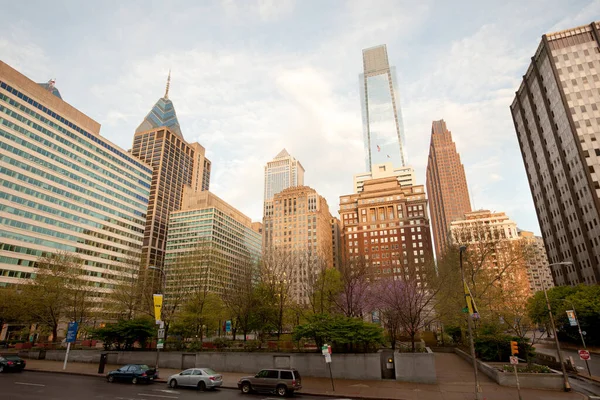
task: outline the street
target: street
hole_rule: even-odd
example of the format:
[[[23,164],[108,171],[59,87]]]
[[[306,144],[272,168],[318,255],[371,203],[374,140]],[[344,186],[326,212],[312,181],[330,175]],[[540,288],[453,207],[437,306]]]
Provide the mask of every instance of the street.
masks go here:
[[[193,389],[169,389],[165,383],[159,382],[147,385],[143,384],[134,385],[130,383],[109,383],[103,378],[40,372],[25,371],[21,373],[6,373],[0,374],[0,398],[8,400],[71,400],[95,400],[99,399],[108,400],[188,400],[201,398],[212,400],[238,399],[255,400],[275,399],[276,395],[264,395],[260,394],[244,395],[238,390],[222,389],[214,391],[200,392]],[[300,400],[310,400],[323,399],[322,396],[307,396],[300,394],[295,394],[293,398]]]
[[[578,355],[577,351],[569,350],[562,350],[563,355],[565,358],[572,357],[579,372],[581,374],[587,375],[588,373],[585,361],[581,360]],[[600,376],[600,357],[592,353],[590,360],[588,360],[592,376]],[[536,352],[544,354],[552,355],[558,358],[557,352],[555,348],[542,347],[536,344],[535,348]]]

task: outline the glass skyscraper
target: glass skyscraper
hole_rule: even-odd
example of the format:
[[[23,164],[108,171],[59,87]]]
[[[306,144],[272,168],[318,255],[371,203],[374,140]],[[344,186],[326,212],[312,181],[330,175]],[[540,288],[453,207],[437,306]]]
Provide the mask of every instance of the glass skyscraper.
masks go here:
[[[362,113],[364,140],[367,171],[372,171],[374,165],[391,162],[394,167],[402,167],[406,165],[404,150],[404,135],[396,77],[395,68],[389,65],[387,52],[385,44],[363,50],[363,64],[364,70],[359,79]]]
[[[37,258],[59,251],[71,252],[84,260],[81,273],[99,298],[120,282],[129,281],[139,270],[127,260],[140,258],[152,175],[151,168],[122,149],[100,136],[100,124],[62,100],[53,82],[38,85],[0,60],[0,286],[15,285],[35,277]]]

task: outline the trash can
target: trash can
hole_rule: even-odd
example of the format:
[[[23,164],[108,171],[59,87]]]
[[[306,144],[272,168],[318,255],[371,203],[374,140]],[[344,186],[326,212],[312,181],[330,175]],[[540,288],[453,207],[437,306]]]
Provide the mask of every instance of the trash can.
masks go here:
[[[98,374],[103,374],[104,372],[105,366],[107,362],[108,356],[108,354],[106,353],[101,353],[99,366],[98,370]]]

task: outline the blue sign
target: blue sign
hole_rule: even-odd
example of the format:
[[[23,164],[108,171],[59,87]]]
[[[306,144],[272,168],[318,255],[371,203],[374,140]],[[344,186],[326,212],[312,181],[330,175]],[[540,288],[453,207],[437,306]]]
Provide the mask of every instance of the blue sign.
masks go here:
[[[226,326],[226,332],[230,332],[231,330],[231,320],[227,320],[226,323],[225,328]]]
[[[78,328],[78,323],[76,322],[70,322],[68,325],[66,340],[67,343],[73,343],[76,341]]]
[[[372,313],[372,322],[375,323],[380,323],[380,320],[379,311],[375,311],[373,312]]]

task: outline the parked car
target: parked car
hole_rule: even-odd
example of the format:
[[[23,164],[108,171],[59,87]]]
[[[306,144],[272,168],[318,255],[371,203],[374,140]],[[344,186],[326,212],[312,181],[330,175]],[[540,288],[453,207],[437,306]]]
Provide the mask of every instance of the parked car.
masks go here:
[[[209,389],[213,389],[213,390],[222,385],[222,375],[209,368],[191,368],[170,376],[167,381],[170,388],[175,388],[179,386],[194,387],[202,391]]]
[[[299,372],[295,369],[264,369],[254,376],[243,377],[238,382],[238,388],[245,394],[252,392],[252,391],[274,393],[282,397],[287,395],[291,395],[296,391],[301,390],[301,378]]]
[[[122,381],[128,381],[134,384],[141,383],[139,382],[149,383],[158,378],[158,371],[144,364],[128,364],[114,371],[110,371],[107,375],[107,382]]]
[[[0,373],[7,371],[13,371],[22,372],[26,365],[26,361],[15,355],[3,355],[5,356],[0,355]]]

